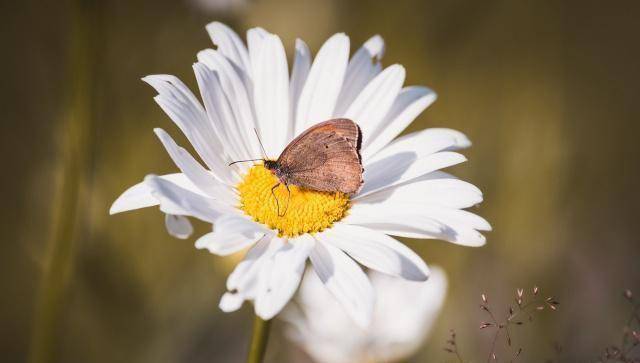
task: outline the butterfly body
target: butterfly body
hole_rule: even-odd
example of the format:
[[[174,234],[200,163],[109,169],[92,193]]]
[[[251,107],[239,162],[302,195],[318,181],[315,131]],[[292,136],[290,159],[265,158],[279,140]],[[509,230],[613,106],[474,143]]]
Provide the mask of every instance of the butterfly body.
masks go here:
[[[264,167],[271,171],[278,179],[280,183],[287,185],[293,185],[312,190],[330,192],[341,192],[347,194],[354,194],[360,189],[363,183],[362,173],[363,169],[361,161],[360,150],[362,139],[360,128],[356,123],[348,119],[332,119],[312,126],[289,143],[277,160],[264,160]]]

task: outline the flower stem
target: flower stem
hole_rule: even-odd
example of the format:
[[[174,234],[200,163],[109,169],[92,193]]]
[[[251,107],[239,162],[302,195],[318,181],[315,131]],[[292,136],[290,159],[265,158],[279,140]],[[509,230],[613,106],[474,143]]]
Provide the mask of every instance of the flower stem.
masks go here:
[[[256,315],[254,320],[253,329],[250,348],[247,363],[261,363],[264,357],[268,340],[271,320],[264,320]]]

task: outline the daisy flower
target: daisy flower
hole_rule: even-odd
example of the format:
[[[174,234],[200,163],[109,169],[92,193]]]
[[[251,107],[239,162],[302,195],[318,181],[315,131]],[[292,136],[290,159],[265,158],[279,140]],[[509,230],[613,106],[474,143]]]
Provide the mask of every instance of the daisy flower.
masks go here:
[[[298,38],[290,73],[284,48],[279,37],[260,28],[247,31],[247,47],[236,33],[222,23],[213,22],[206,28],[217,48],[200,51],[193,66],[202,102],[175,76],[153,75],[142,78],[159,93],[154,99],[184,134],[199,156],[200,162],[161,129],[154,131],[181,173],[149,176],[126,191],[111,206],[111,214],[156,205],[166,214],[166,226],[171,234],[185,239],[192,231],[188,216],[213,224],[213,230],[197,239],[195,246],[223,256],[249,248],[244,258],[229,276],[226,284],[229,291],[222,296],[219,307],[226,312],[237,310],[245,300],[253,301],[256,314],[266,320],[276,315],[292,297],[300,283],[307,260],[324,285],[361,326],[369,325],[373,311],[374,294],[370,281],[360,265],[387,274],[415,281],[426,280],[430,271],[419,256],[391,236],[441,239],[468,246],[482,246],[486,240],[478,231],[491,229],[486,220],[462,209],[482,202],[482,193],[476,187],[438,170],[466,161],[465,157],[453,150],[469,147],[470,142],[462,133],[448,129],[429,129],[396,138],[437,96],[429,88],[415,86],[404,87],[405,69],[397,63],[383,69],[380,60],[385,49],[381,36],[373,36],[349,58],[350,40],[345,34],[336,34],[327,40],[313,59],[306,44]],[[279,181],[260,163],[239,163],[229,166],[230,162],[261,157],[260,138],[269,157],[276,158],[293,138],[314,124],[335,117],[350,118],[362,129],[362,153],[364,185],[356,195],[321,192],[290,186],[290,196],[283,184],[272,193],[271,188]],[[279,217],[277,199],[289,201],[286,213]]]
[[[288,324],[286,332],[287,337],[296,343],[318,363],[354,363],[403,361],[415,353],[426,339],[444,303],[447,287],[446,275],[440,268],[432,267],[429,280],[424,282],[409,281],[372,271],[368,274],[375,292],[376,302],[372,323],[366,330],[355,324],[327,290],[323,288],[322,283],[314,274],[306,274],[293,304],[289,304],[281,315]]]

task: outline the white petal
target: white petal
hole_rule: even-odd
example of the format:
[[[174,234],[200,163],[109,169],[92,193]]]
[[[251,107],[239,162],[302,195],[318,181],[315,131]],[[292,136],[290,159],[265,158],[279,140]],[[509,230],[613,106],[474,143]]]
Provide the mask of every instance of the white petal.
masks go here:
[[[413,134],[419,134],[414,136],[417,138],[426,137],[422,134],[428,134],[427,138],[453,138],[455,143],[446,150],[450,151],[454,151],[467,148],[471,146],[472,144],[468,137],[463,133],[459,131],[447,128],[432,128],[424,130],[421,134],[421,132],[406,135],[401,137],[396,140],[399,144],[406,140],[410,140],[413,136]],[[424,142],[427,141],[423,138]],[[396,141],[392,144],[395,145]]]
[[[244,142],[252,153],[245,158],[254,158],[259,157],[260,153],[259,143],[255,136],[254,129],[256,126],[251,103],[250,90],[243,82],[240,74],[233,67],[226,58],[217,52],[211,49],[198,52],[198,60],[217,73],[222,87],[230,106],[236,122],[235,126],[237,130],[236,134],[241,136],[235,142]]]
[[[482,192],[475,186],[467,182],[458,179],[445,177],[441,178],[431,178],[427,179],[395,186],[370,194],[357,200],[357,203],[373,204],[389,202],[393,203],[424,204],[436,206],[455,208],[467,208],[479,204],[483,199]]]
[[[370,361],[362,358],[375,358],[367,353],[371,348],[371,341],[367,338],[376,328],[375,317],[370,325],[365,328],[358,326],[342,306],[313,271],[309,270],[305,274],[296,299],[296,304],[290,304],[280,317],[285,319],[289,323],[295,325],[295,329],[286,329],[287,337],[298,344],[312,357],[314,362],[339,363],[349,363]],[[377,299],[374,304],[378,305]]]
[[[227,280],[227,289],[236,291],[224,295],[220,303],[220,308],[224,311],[233,311],[238,309],[245,300],[254,300],[259,294],[265,284],[265,277],[271,267],[271,258],[276,251],[281,248],[284,242],[279,238],[273,238],[273,235],[266,235],[265,238],[260,239],[247,253],[245,257],[236,267]]]
[[[371,141],[370,137],[388,112],[397,96],[401,88],[405,78],[405,69],[400,65],[395,64],[387,68],[379,74],[367,85],[352,103],[344,115],[344,117],[354,120],[361,127],[363,138],[363,147]]]
[[[195,242],[195,247],[199,249],[206,249],[210,252],[222,256],[226,256],[237,252],[252,245],[258,240],[267,234],[266,230],[254,222],[246,218],[238,216],[224,216],[219,218],[214,226],[214,231],[204,235]]]
[[[491,225],[483,218],[475,214],[468,211],[443,207],[434,206],[432,207],[425,207],[421,212],[433,219],[445,224],[458,225],[463,225],[481,231],[491,231],[492,229]]]
[[[163,129],[157,128],[154,131],[160,140],[174,162],[183,173],[205,194],[231,206],[237,205],[238,198],[230,187],[219,182],[210,172],[205,169],[183,148],[179,147],[171,137]]]
[[[160,204],[157,198],[153,197],[151,190],[143,181],[129,188],[115,200],[110,208],[109,212],[111,215],[127,211],[143,208],[154,206]],[[179,175],[185,179],[187,179],[185,175],[180,173]]]
[[[199,238],[196,242],[196,248],[201,249],[207,249],[210,253],[222,256],[228,256],[244,249],[254,244],[262,235],[258,235],[252,238],[246,236],[241,234],[224,234],[217,232],[210,232]]]
[[[214,44],[217,45],[219,51],[237,66],[246,71],[250,70],[250,64],[247,49],[238,34],[224,24],[219,22],[212,22],[207,25],[206,29]]]
[[[154,99],[176,124],[186,136],[197,152],[208,166],[210,170],[215,171],[215,176],[225,183],[234,184],[235,180],[231,176],[230,170],[222,158],[223,153],[221,144],[212,128],[205,110],[188,88],[176,77],[168,75],[152,75],[142,78],[145,82],[154,87],[159,94]]]
[[[447,229],[443,224],[429,218],[415,214],[406,213],[386,214],[384,216],[374,215],[361,210],[355,214],[351,214],[342,220],[344,224],[354,225],[358,225],[382,232],[389,235],[412,238],[438,238],[444,234]]]
[[[437,96],[435,92],[426,87],[410,86],[401,90],[388,113],[375,130],[370,134],[369,141],[362,151],[363,158],[366,159],[374,154],[384,147],[403,131],[414,119],[436,100]]]
[[[247,30],[247,42],[249,54],[249,59],[256,58],[259,51],[262,46],[262,42],[266,39],[269,34],[270,33],[260,27],[255,27]],[[248,69],[252,70],[252,67]]]
[[[335,113],[336,116],[342,116],[360,93],[365,87],[382,69],[380,61],[385,49],[384,41],[381,36],[375,35],[365,42],[363,46],[354,54],[349,63],[347,68],[343,87],[336,106]]]
[[[290,82],[290,106],[291,110],[290,121],[290,128],[288,131],[288,140],[293,139],[296,128],[295,125],[296,121],[295,119],[299,98],[305,83],[311,66],[311,53],[306,43],[300,39],[296,39],[295,48],[295,53]]]
[[[370,339],[378,343],[370,347],[368,352],[376,361],[385,362],[400,361],[404,358],[412,355],[423,344],[434,324],[445,301],[447,286],[446,274],[439,267],[433,267],[428,282],[418,282],[404,281],[381,274],[373,272],[369,274],[378,297],[375,315],[375,328],[369,332]]]
[[[237,214],[235,208],[229,207],[220,202],[205,196],[192,192],[177,185],[171,182],[154,175],[150,175],[145,178],[145,183],[151,190],[152,195],[160,201],[160,209],[164,212],[170,214],[185,215],[192,216],[207,222],[214,223],[217,219],[226,214]]]
[[[414,281],[423,281],[427,279],[429,272],[428,267],[421,258],[405,245],[386,235],[368,228],[338,223],[318,237],[344,251],[360,263],[375,270],[391,275]]]
[[[431,227],[425,224],[419,225],[416,220],[408,217],[402,217],[402,221],[388,221],[380,223],[363,223],[359,225],[393,236],[417,239],[438,239],[450,242],[458,245],[470,247],[479,247],[486,244],[486,239],[481,233],[474,229],[462,225],[448,226],[441,226],[439,231],[434,232],[428,231]]]
[[[277,237],[273,237],[266,247],[260,247],[258,251],[259,253],[255,255],[255,260],[250,263],[244,273],[237,281],[237,293],[245,300],[253,300],[255,302],[260,296],[265,294],[268,289],[269,278],[274,267],[273,259],[273,255],[282,248],[286,241]],[[257,243],[249,252],[251,253],[261,243]],[[226,284],[230,286],[231,275]],[[238,268],[235,268],[234,273],[238,272]],[[254,303],[254,310],[257,312]]]
[[[458,164],[467,160],[463,155],[453,152],[446,151],[444,152],[439,152],[417,159],[415,153],[411,152],[405,152],[392,155],[376,161],[369,165],[365,166],[364,178],[365,183],[361,191],[354,199],[354,201],[369,194],[392,186],[401,184],[437,170]]]
[[[369,163],[382,159],[391,155],[406,152],[414,152],[418,158],[440,151],[452,151],[467,147],[471,144],[469,140],[463,133],[455,130],[443,128],[431,128],[420,131],[411,133],[403,136],[394,141],[366,162]]]
[[[314,248],[311,252],[310,257],[314,270],[323,283],[359,326],[365,328],[369,326],[372,318],[374,302],[374,292],[370,283],[366,275],[358,265],[342,251],[332,245],[323,243],[316,243]]]
[[[248,30],[246,35],[247,39],[248,52],[251,65],[255,62],[262,47],[264,41],[270,33],[263,29],[259,27],[255,27]],[[247,70],[252,79],[256,76],[253,73],[253,64],[251,67]],[[252,88],[246,87],[250,92],[251,98],[253,95]]]
[[[242,305],[245,300],[241,294],[236,293],[232,293],[226,292],[222,297],[219,303],[219,307],[222,311],[227,313],[235,311],[239,309]]]
[[[306,82],[300,95],[296,113],[296,136],[308,127],[331,118],[334,112],[336,102],[342,86],[349,56],[349,38],[340,32],[328,39],[320,49],[312,65]]]
[[[243,139],[244,135],[239,128],[240,123],[236,120],[236,116],[232,109],[232,104],[223,90],[218,71],[213,71],[203,63],[196,62],[193,66],[200,92],[202,98],[209,118],[213,128],[219,139],[224,145],[221,155],[225,163],[246,158],[254,154],[251,146],[251,142],[245,143]],[[243,170],[235,166],[231,168],[237,171]]]
[[[289,104],[289,81],[287,60],[284,48],[279,37],[272,34],[267,34],[256,54],[251,54],[253,82],[253,92],[255,109],[259,132],[268,157],[276,158],[286,145],[287,139],[290,113]]]
[[[486,238],[476,230],[490,230],[491,226],[483,218],[466,211],[446,208],[424,207],[406,204],[381,203],[377,205],[362,204],[354,205],[351,214],[343,220],[343,223],[359,225],[395,236],[414,238],[441,239],[464,246],[481,246],[485,244]],[[382,215],[381,210],[385,211]]]
[[[270,275],[267,280],[267,290],[257,296],[255,303],[256,314],[266,320],[270,319],[280,312],[285,305],[292,297],[297,289],[304,271],[305,263],[311,250],[315,244],[315,240],[309,235],[303,235],[282,246],[275,254],[272,260],[273,266],[270,270]]]
[[[257,278],[259,271],[259,267],[262,263],[273,255],[282,245],[283,241],[269,234],[258,241],[255,245],[251,247],[241,262],[237,264],[234,270],[229,276],[227,280],[227,289],[244,291],[248,285],[252,284]]]
[[[470,212],[463,210],[417,203],[388,202],[373,204],[359,203],[351,207],[353,210],[347,218],[351,223],[356,220],[360,222],[380,222],[397,220],[401,221],[403,216],[421,216],[445,224],[453,224],[464,225],[470,228],[486,231],[490,231],[492,226],[483,218]],[[401,217],[394,217],[399,215]]]
[[[193,232],[193,227],[187,217],[182,216],[166,214],[165,217],[165,225],[167,230],[169,234],[177,238],[181,239],[185,239],[189,237]]]
[[[132,210],[159,205],[159,200],[152,195],[152,191],[147,184],[141,182],[127,189],[112,205],[109,211],[110,214],[114,214]],[[183,173],[174,173],[160,176],[160,178],[170,181],[183,188],[196,193],[202,193]]]

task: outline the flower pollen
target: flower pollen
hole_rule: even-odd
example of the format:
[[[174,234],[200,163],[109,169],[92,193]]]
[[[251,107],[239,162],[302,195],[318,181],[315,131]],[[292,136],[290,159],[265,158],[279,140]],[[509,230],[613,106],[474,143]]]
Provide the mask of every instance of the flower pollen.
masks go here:
[[[240,197],[240,208],[255,221],[265,225],[270,228],[278,231],[279,236],[293,237],[308,233],[315,233],[331,227],[333,223],[342,219],[346,214],[350,205],[350,199],[348,195],[340,192],[323,192],[306,189],[293,185],[289,185],[290,195],[284,184],[280,184],[272,193],[272,188],[279,183],[278,178],[262,165],[258,164],[253,166],[237,186]],[[278,202],[280,210],[278,212]]]

